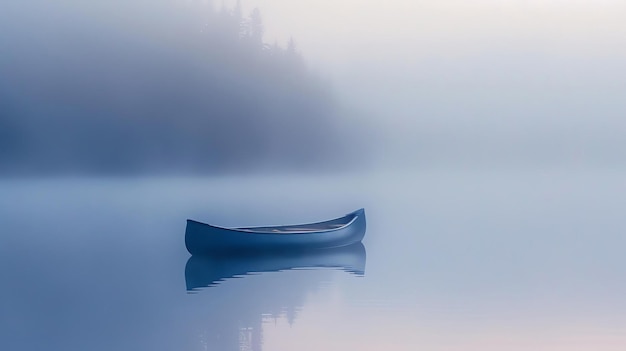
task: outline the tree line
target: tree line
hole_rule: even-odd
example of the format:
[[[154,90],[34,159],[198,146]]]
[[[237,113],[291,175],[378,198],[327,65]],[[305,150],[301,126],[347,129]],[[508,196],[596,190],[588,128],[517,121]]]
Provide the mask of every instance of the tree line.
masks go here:
[[[47,32],[42,28],[15,48],[13,57],[0,62],[0,72],[6,79],[0,80],[0,173],[82,172],[86,173],[187,172],[211,173],[274,167],[317,166],[337,156],[339,145],[338,130],[334,127],[338,112],[338,104],[327,82],[310,71],[296,49],[294,39],[283,45],[264,42],[264,27],[260,11],[255,9],[245,17],[239,4],[234,7],[195,13],[179,21],[163,19],[157,30],[131,29],[118,30],[106,23],[86,27],[80,22],[63,30],[55,29]]]

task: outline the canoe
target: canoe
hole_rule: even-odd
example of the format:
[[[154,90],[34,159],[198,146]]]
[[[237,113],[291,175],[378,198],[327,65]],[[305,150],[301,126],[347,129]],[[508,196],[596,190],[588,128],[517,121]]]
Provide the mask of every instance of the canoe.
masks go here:
[[[342,217],[326,221],[307,224],[257,227],[250,227],[228,228],[207,224],[188,219],[186,228],[185,239],[186,248],[192,255],[231,252],[257,252],[322,249],[346,246],[359,242],[363,239],[366,230],[365,209],[360,209]]]
[[[313,250],[301,252],[297,251],[264,253],[257,254],[241,253],[213,255],[193,255],[188,259],[185,269],[185,278],[187,290],[191,291],[207,287],[215,287],[226,281],[237,278],[269,272],[279,272],[292,270],[326,268],[340,270],[356,276],[365,276],[366,252],[364,245],[360,242],[352,245],[336,248]]]

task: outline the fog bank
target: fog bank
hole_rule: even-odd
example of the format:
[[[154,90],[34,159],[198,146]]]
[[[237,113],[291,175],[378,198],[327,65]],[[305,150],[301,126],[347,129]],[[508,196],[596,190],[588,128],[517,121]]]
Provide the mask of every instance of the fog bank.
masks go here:
[[[39,1],[27,2],[10,1],[3,3],[0,16],[0,45],[3,49],[0,62],[0,172],[7,173],[211,173],[249,171],[254,169],[324,167],[344,163],[350,143],[344,142],[341,117],[342,108],[329,83],[308,67],[294,41],[269,43],[264,39],[265,23],[259,10],[232,6],[219,7],[205,1],[102,1],[88,2],[67,0],[58,2]]]
[[[385,136],[380,146],[379,160],[420,165],[435,164],[519,164],[622,165],[626,140],[621,137],[626,131],[626,103],[621,96],[626,83],[626,24],[623,20],[626,9],[624,2],[609,0],[592,1],[530,0],[500,1],[496,0],[462,1],[458,0],[328,1],[247,0],[244,5],[259,5],[276,26],[268,29],[268,36],[284,36],[283,28],[299,38],[300,47],[309,59],[331,74],[340,96],[363,110],[362,117],[376,125],[376,129]]]

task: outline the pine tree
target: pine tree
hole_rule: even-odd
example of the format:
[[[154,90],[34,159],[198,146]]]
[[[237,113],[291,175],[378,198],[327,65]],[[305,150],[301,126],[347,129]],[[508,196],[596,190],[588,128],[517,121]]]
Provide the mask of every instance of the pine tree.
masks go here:
[[[253,44],[257,47],[262,48],[263,44],[263,38],[264,30],[261,16],[260,12],[258,8],[254,8],[250,16],[248,30],[248,34]]]

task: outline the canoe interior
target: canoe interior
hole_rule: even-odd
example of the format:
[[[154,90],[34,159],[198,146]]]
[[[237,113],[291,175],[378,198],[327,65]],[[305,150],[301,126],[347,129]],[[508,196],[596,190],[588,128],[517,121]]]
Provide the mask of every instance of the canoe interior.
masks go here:
[[[284,234],[328,231],[341,228],[347,226],[354,220],[358,213],[352,213],[344,217],[328,221],[307,224],[276,226],[232,228],[233,229],[246,232],[267,233]]]
[[[287,234],[297,232],[313,232],[330,230],[339,228],[344,226],[347,224],[333,224],[331,225],[317,225],[295,226],[273,227],[266,227],[244,228],[237,228],[238,230],[252,232],[268,232],[281,234],[282,233]]]

